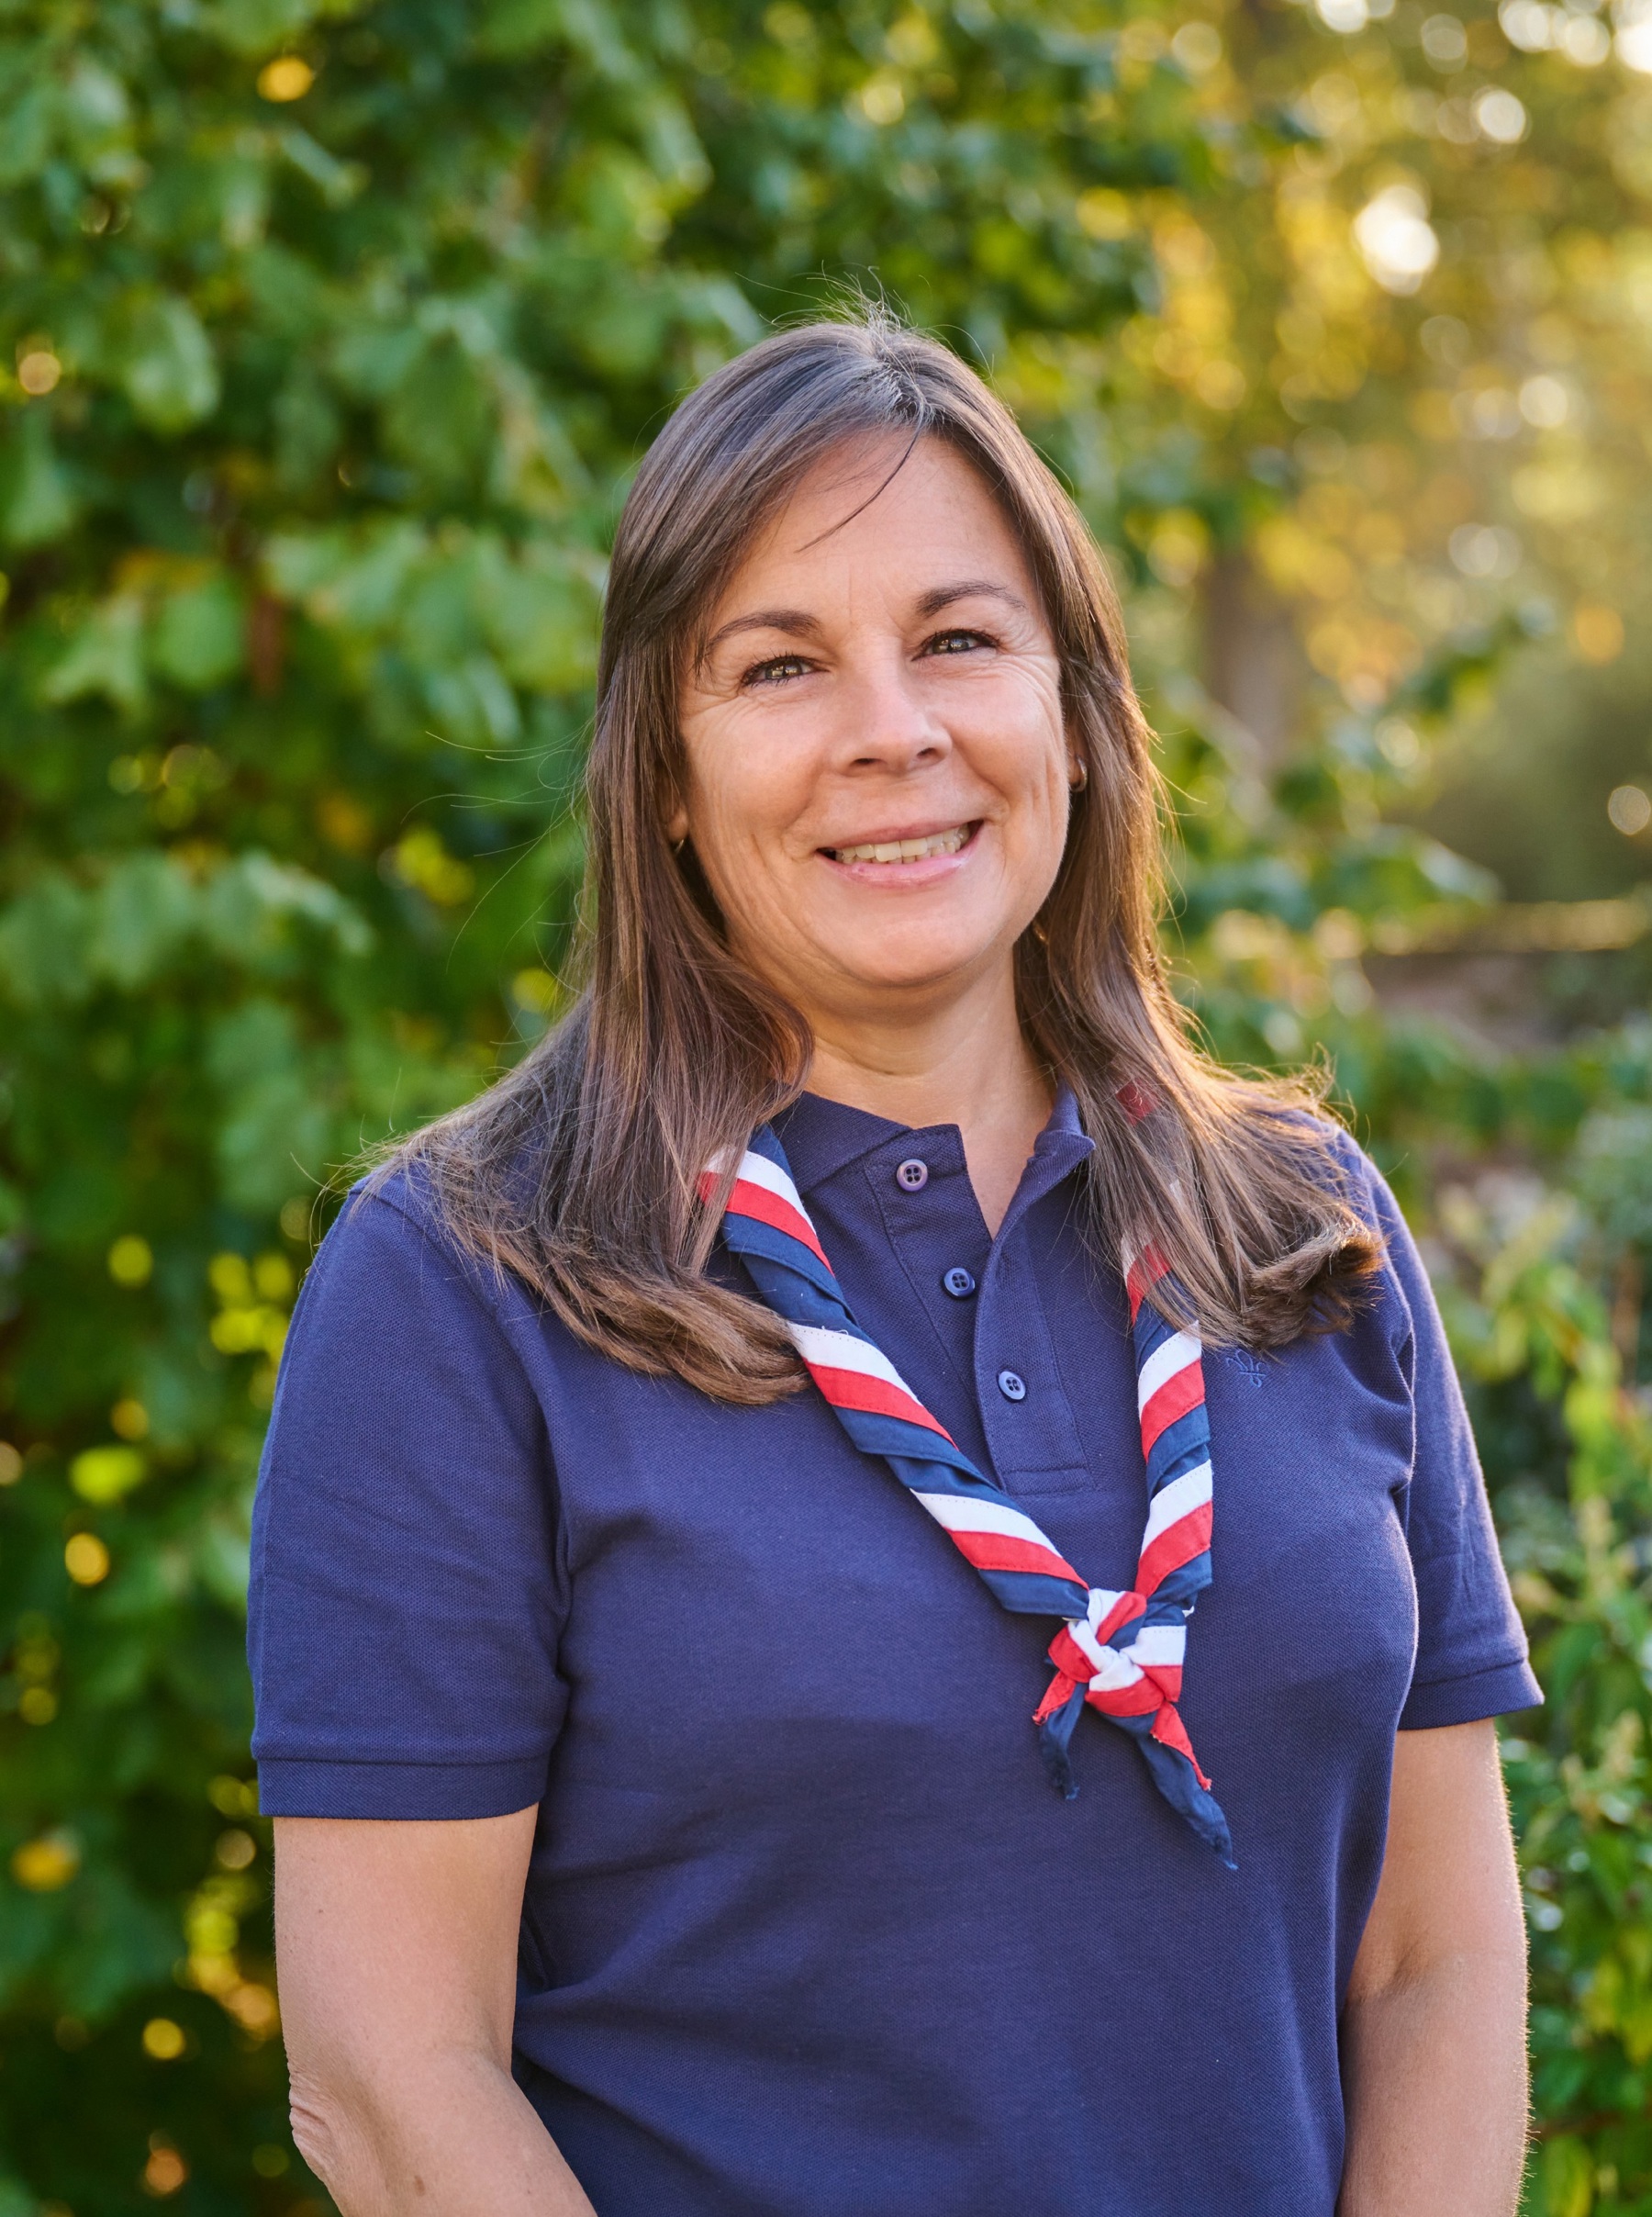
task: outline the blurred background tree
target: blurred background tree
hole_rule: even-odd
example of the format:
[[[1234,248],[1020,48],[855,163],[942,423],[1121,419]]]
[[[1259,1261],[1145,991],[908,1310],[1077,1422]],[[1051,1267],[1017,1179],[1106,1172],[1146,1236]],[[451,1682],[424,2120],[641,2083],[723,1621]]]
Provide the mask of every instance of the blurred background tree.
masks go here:
[[[1318,1054],[1426,1234],[1551,1704],[1508,1741],[1536,1956],[1535,2217],[1652,2211],[1652,1817],[1646,1772],[1652,1436],[1640,1316],[1652,1230],[1652,1028],[1644,1018],[1652,822],[1644,547],[1652,442],[1652,4],[1525,0],[1427,14],[1414,0],[956,0],[945,6],[657,0],[10,0],[0,31],[0,2217],[111,2217],[147,2207],[292,2217],[329,2206],[290,2148],[240,1650],[248,1503],[285,1318],[341,1163],[480,1087],[557,1013],[581,860],[576,794],[607,541],[631,467],[678,395],[732,351],[855,284],[887,293],[988,371],[1083,501],[1122,583],[1178,817],[1178,974],[1221,1052],[1267,1065]]]

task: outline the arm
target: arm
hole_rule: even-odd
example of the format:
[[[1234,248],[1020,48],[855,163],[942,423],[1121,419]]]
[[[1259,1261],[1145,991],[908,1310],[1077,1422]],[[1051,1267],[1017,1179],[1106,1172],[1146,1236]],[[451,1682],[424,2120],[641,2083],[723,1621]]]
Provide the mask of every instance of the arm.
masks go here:
[[[275,1905],[280,1993],[291,2077],[293,2128],[299,2150],[348,2217],[397,2217],[416,2209],[431,2217],[593,2217],[592,2207],[510,2074],[518,1925],[536,1812],[530,1808],[508,1817],[450,1821],[379,1821],[289,1818],[276,1820]]]
[[[1520,2191],[1526,2129],[1524,1926],[1493,1726],[1481,1722],[1398,1734],[1384,1872],[1353,1973],[1341,2026],[1348,2135],[1338,2217],[1512,2217]]]

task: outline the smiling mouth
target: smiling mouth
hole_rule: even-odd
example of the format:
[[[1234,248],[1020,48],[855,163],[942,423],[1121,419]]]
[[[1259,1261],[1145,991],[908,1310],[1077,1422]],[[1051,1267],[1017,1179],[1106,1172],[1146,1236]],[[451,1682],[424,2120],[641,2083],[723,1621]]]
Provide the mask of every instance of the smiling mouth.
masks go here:
[[[977,827],[972,823],[919,837],[871,842],[820,850],[842,864],[900,864],[950,856],[961,851]]]

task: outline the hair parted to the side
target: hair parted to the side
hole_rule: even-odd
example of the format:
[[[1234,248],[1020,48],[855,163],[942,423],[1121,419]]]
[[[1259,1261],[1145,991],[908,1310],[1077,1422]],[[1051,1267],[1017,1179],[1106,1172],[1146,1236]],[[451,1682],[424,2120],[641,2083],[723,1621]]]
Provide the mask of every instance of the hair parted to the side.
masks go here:
[[[665,831],[682,773],[679,682],[720,594],[760,532],[815,465],[868,440],[942,439],[982,475],[1024,546],[1060,655],[1068,726],[1087,770],[1055,888],[1017,952],[1020,1006],[1029,1040],[1053,1077],[1069,1084],[1093,1148],[1087,1191],[1098,1251],[1112,1257],[1124,1232],[1162,1250],[1193,1320],[1211,1342],[1266,1348],[1344,1323],[1379,1257],[1378,1240],[1349,1205],[1311,1086],[1260,1083],[1227,1073],[1199,1050],[1161,969],[1160,801],[1147,728],[1128,676],[1122,614],[1097,550],[1077,511],[995,395],[947,349],[874,308],[774,335],[722,368],[681,404],[642,461],[618,528],[604,619],[587,789],[589,857],[577,1004],[507,1078],[398,1148],[385,1167],[417,1161],[459,1243],[525,1280],[579,1338],[634,1370],[675,1374],[723,1401],[758,1405],[793,1389],[803,1373],[776,1318],[704,1274],[719,1218],[698,1197],[699,1173],[798,1094],[811,1047],[803,1018],[732,957],[690,848],[675,854]]]

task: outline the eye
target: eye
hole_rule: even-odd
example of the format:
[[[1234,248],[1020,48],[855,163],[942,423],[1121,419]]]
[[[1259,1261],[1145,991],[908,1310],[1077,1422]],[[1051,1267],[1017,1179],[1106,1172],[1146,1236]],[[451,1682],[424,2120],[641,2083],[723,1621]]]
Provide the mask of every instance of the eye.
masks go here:
[[[743,674],[741,680],[742,689],[782,684],[808,674],[812,666],[805,657],[793,654],[773,657],[752,666]]]
[[[955,655],[994,646],[997,643],[986,633],[974,630],[958,628],[939,633],[927,641],[921,652],[928,655]]]

